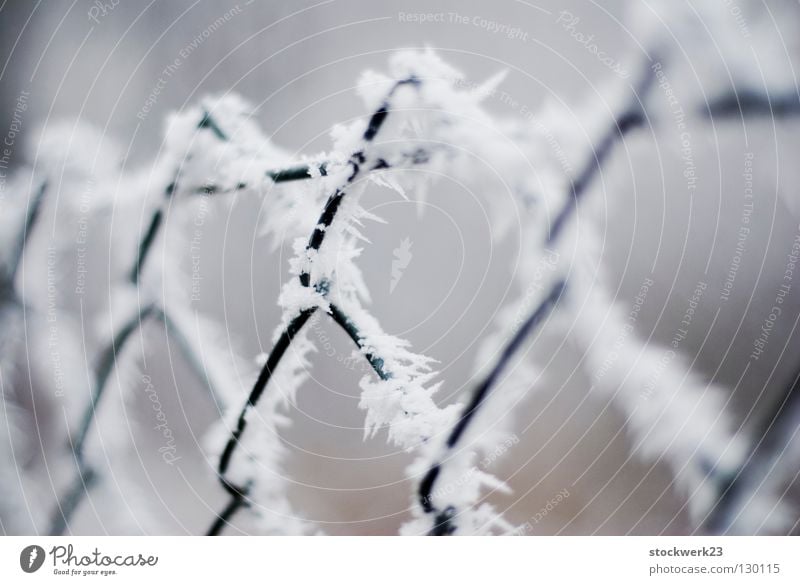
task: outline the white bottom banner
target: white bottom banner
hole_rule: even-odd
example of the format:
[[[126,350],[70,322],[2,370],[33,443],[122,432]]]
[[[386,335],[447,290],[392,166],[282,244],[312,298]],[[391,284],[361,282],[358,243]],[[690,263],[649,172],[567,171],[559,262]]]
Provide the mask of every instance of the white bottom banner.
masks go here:
[[[0,583],[156,583],[191,582],[227,585],[234,583],[374,583],[382,585],[426,585],[432,583],[558,583],[582,579],[619,584],[664,583],[800,583],[800,541],[790,537],[525,537],[467,538],[327,537],[7,537],[0,539]]]

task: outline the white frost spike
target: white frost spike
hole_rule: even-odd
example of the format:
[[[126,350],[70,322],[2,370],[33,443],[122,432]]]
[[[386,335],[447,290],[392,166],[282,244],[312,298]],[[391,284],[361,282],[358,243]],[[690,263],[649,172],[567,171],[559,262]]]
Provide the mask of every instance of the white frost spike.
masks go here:
[[[478,101],[483,101],[496,94],[498,88],[508,76],[508,70],[503,70],[493,75],[473,90],[472,91],[473,96]]]
[[[409,199],[403,187],[391,173],[376,171],[370,173],[369,178],[375,184],[392,190],[399,194],[404,199],[408,201]]]
[[[359,407],[367,411],[365,426],[365,438],[373,436],[382,427],[388,427],[388,440],[405,449],[413,449],[448,428],[454,419],[458,406],[454,405],[440,409],[433,400],[433,395],[441,384],[429,385],[435,375],[431,367],[434,360],[408,351],[409,342],[385,333],[376,320],[357,303],[356,298],[342,299],[333,296],[333,300],[348,316],[359,332],[363,351],[362,360],[369,354],[382,360],[381,367],[388,379],[376,379],[374,374],[364,376],[360,383],[362,391]]]
[[[412,243],[410,238],[406,237],[401,241],[399,246],[393,252],[393,259],[391,265],[391,270],[390,293],[394,291],[396,287],[403,275],[405,270],[409,265],[413,256],[411,252]]]

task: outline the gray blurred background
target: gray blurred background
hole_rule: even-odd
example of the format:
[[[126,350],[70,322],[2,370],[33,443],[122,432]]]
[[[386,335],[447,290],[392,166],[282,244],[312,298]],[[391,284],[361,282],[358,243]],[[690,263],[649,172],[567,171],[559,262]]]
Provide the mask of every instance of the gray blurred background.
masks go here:
[[[388,57],[397,48],[430,46],[472,80],[481,80],[503,68],[510,72],[502,87],[518,104],[490,97],[487,110],[525,122],[524,109],[535,110],[550,95],[578,107],[602,84],[620,80],[556,20],[563,9],[580,18],[577,29],[632,72],[655,35],[666,36],[676,49],[672,75],[688,99],[724,90],[731,59],[700,21],[687,29],[631,26],[634,2],[413,1],[245,2],[212,1],[10,2],[0,4],[0,103],[12,113],[22,92],[30,93],[10,162],[13,169],[28,159],[38,128],[65,116],[89,121],[117,140],[132,166],[150,161],[163,140],[164,116],[209,94],[236,91],[254,104],[264,133],[292,153],[313,154],[328,149],[330,126],[365,113],[353,86],[363,69],[385,70]],[[637,324],[637,334],[655,344],[671,341],[698,281],[708,285],[681,351],[700,375],[729,389],[729,409],[737,425],[757,424],[796,374],[800,345],[796,330],[800,301],[793,290],[762,357],[742,372],[756,336],[774,301],[798,227],[797,186],[800,125],[795,117],[777,121],[765,115],[748,121],[693,121],[691,125],[699,187],[688,193],[674,130],[633,134],[607,165],[581,214],[601,225],[607,286],[623,308],[630,307],[645,278],[655,280]],[[360,262],[373,295],[372,310],[387,331],[409,339],[415,350],[441,361],[443,403],[462,398],[471,385],[478,345],[497,311],[515,295],[511,262],[522,252],[513,237],[494,245],[483,199],[448,179],[432,190],[425,214],[383,189],[366,194],[365,205],[389,222],[365,228],[370,241]],[[682,495],[671,488],[669,470],[631,457],[620,412],[603,399],[582,401],[590,379],[573,368],[578,357],[565,350],[550,364],[543,385],[514,414],[513,431],[520,441],[491,467],[515,492],[491,498],[513,523],[531,522],[533,534],[677,534],[691,531]],[[97,440],[92,449],[106,475],[69,527],[75,533],[203,533],[226,499],[203,455],[202,437],[219,414],[157,323],[147,325],[146,365],[176,436],[179,465],[167,466],[157,454],[160,438],[151,430],[147,399],[138,387],[126,400],[122,420],[101,425],[102,436],[115,445],[111,461]],[[340,356],[350,356],[350,343],[337,328],[321,320],[319,330],[333,345],[314,356],[313,379],[301,389],[285,435],[290,496],[295,508],[330,534],[393,534],[408,516],[412,485],[403,476],[411,457],[385,444],[384,434],[363,442],[363,414],[357,407],[362,368],[343,368]],[[272,253],[267,240],[257,238],[259,202],[251,197],[215,207],[204,227],[202,299],[196,308],[220,321],[248,360],[265,351],[278,320],[277,295],[287,276],[287,249]],[[26,531],[45,531],[41,515],[65,480],[61,405],[45,367],[37,375],[22,367],[15,390],[39,433],[31,445],[21,445],[31,508]],[[90,225],[91,269],[83,311],[71,290],[76,268],[75,252],[61,251],[58,310],[83,340],[77,357],[89,361],[98,343],[93,324],[109,300],[109,225],[98,219]],[[734,2],[751,34],[741,44],[774,74],[796,83],[798,4]],[[754,207],[752,225],[729,301],[720,298],[735,253],[744,200],[744,157],[753,152]],[[401,280],[390,292],[392,252],[405,237],[412,241],[412,259]],[[146,115],[137,118],[167,65],[181,60]],[[75,230],[59,221],[58,200],[48,200],[45,216],[53,230]],[[538,522],[530,520],[563,489],[570,495]],[[515,38],[489,30],[483,19],[521,29]],[[443,13],[444,22],[414,23],[404,14]],[[778,60],[771,45],[761,53],[761,38],[786,42]],[[46,254],[42,241],[25,258],[29,265]],[[102,406],[114,413],[121,403],[117,389]],[[227,14],[229,19],[204,37],[211,23]],[[140,218],[117,218],[137,232]],[[735,31],[742,24],[726,4]],[[244,513],[237,527],[249,531]]]

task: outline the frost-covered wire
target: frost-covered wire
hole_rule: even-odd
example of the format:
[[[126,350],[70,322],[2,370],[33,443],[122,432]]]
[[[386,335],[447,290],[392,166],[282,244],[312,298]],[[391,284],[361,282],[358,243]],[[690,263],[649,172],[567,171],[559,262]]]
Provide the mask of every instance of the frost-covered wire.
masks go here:
[[[522,344],[543,322],[564,292],[566,281],[556,274],[548,289],[514,331],[510,339],[498,353],[498,357],[488,373],[472,391],[470,399],[442,446],[430,450],[417,461],[412,469],[421,475],[418,491],[417,519],[403,529],[408,533],[426,532],[433,535],[450,535],[456,533],[460,523],[463,533],[480,533],[496,529],[507,531],[511,529],[487,503],[475,508],[483,487],[502,487],[494,478],[474,468],[475,452],[461,445],[464,435],[477,417],[479,410],[485,407],[493,387],[500,382],[501,375]],[[573,217],[579,201],[588,189],[594,177],[611,154],[613,147],[632,129],[641,125],[645,119],[642,104],[652,84],[652,73],[645,67],[639,81],[631,97],[601,135],[597,147],[592,150],[579,173],[565,185],[568,193],[564,198],[559,211],[545,230],[535,230],[545,235],[540,244],[544,250],[556,248],[569,221]],[[437,484],[460,486],[458,490],[446,490],[441,494],[437,492]]]
[[[99,404],[114,368],[117,366],[118,358],[127,342],[131,337],[154,312],[155,306],[151,304],[142,307],[120,326],[113,336],[109,344],[99,354],[99,358],[96,366],[89,404],[83,413],[75,437],[70,439],[70,444],[77,470],[76,476],[57,505],[50,526],[50,535],[61,535],[68,526],[73,514],[81,502],[83,497],[94,484],[97,476],[95,471],[86,459],[85,448],[89,435],[89,431],[97,415]]]
[[[623,379],[607,376],[597,385],[627,411],[631,432],[636,439],[635,450],[651,459],[666,458],[690,498],[691,510],[696,521],[715,502],[715,495],[742,459],[745,448],[741,438],[731,436],[726,429],[727,417],[721,413],[719,390],[707,388],[681,369],[678,360],[658,384],[651,402],[637,400],[636,392],[651,379],[660,353],[634,341],[627,359],[621,362],[635,364]],[[480,533],[494,530],[507,531],[512,528],[494,513],[488,503],[476,507],[483,488],[505,489],[502,483],[474,467],[475,452],[460,444],[465,431],[472,423],[510,358],[521,343],[541,321],[540,316],[551,308],[553,291],[560,291],[564,285],[557,273],[549,293],[538,302],[498,355],[493,367],[472,392],[470,400],[442,446],[427,451],[412,467],[412,472],[419,475],[417,519],[404,528],[405,533],[416,534],[423,532],[436,535]],[[595,144],[580,172],[568,181],[569,195],[548,227],[539,259],[559,249],[559,239],[573,215],[580,198],[585,194],[619,142],[632,130],[646,123],[659,123],[647,118],[647,105],[657,69],[648,61],[627,103]],[[612,304],[597,286],[584,279],[582,284],[575,287],[576,274],[585,276],[585,269],[578,267],[569,278],[571,294],[588,301],[591,308],[582,310],[576,319],[575,336],[585,352],[585,365],[601,368],[606,357],[602,350],[614,344],[614,332],[624,325]],[[770,95],[749,93],[742,96],[722,95],[712,103],[696,108],[697,114],[712,117],[766,113],[795,115],[800,111],[795,94],[782,96],[773,103]],[[582,252],[561,254],[561,259],[583,255],[591,257],[596,247],[586,227],[582,236]],[[488,438],[476,442],[476,448],[485,448]],[[519,399],[507,391],[508,405]],[[606,316],[599,323],[592,320],[597,315]],[[604,335],[605,342],[596,340],[597,335]],[[773,492],[765,501],[775,501]],[[679,392],[670,391],[671,385],[679,388]],[[673,429],[682,429],[679,436],[674,434]],[[442,484],[449,489],[436,489]]]
[[[365,437],[385,427],[390,441],[408,451],[422,446],[422,455],[408,473],[421,479],[414,519],[403,531],[436,534],[503,532],[513,529],[487,504],[478,505],[485,488],[505,490],[503,483],[475,467],[475,449],[485,449],[501,429],[492,429],[494,413],[525,395],[526,387],[509,388],[520,375],[511,363],[548,317],[572,314],[570,337],[582,353],[582,366],[593,370],[606,363],[606,351],[623,325],[619,313],[581,257],[593,257],[598,248],[590,226],[579,234],[574,221],[579,203],[626,135],[635,128],[664,123],[648,111],[657,68],[648,60],[639,79],[607,113],[587,107],[590,149],[576,174],[541,162],[539,156],[547,148],[536,128],[491,116],[478,104],[503,78],[500,74],[474,90],[458,91],[454,83],[460,76],[430,53],[402,52],[392,60],[393,75],[366,74],[358,90],[373,113],[367,120],[335,129],[333,152],[293,162],[261,135],[238,98],[211,100],[171,120],[166,153],[150,172],[131,181],[130,192],[154,182],[160,191],[123,283],[113,293],[111,316],[123,305],[127,313],[99,353],[89,399],[71,446],[78,473],[60,500],[50,531],[59,535],[97,477],[84,451],[110,376],[126,345],[147,318],[158,318],[196,375],[208,388],[216,405],[225,408],[240,401],[234,384],[242,375],[217,359],[227,352],[212,340],[221,336],[212,325],[181,309],[182,295],[159,279],[173,264],[148,261],[179,196],[218,195],[243,191],[265,191],[263,229],[276,242],[295,238],[290,281],[283,286],[279,302],[283,312],[271,351],[241,409],[229,408],[211,448],[217,455],[217,477],[230,498],[208,532],[219,535],[240,508],[252,507],[264,532],[301,533],[311,529],[291,509],[280,472],[283,451],[279,432],[288,421],[279,412],[292,398],[306,376],[313,345],[306,336],[305,324],[322,309],[350,338],[376,374],[362,378],[360,407],[366,412]],[[521,317],[464,404],[439,409],[432,397],[439,387],[431,358],[414,353],[407,342],[386,333],[364,306],[369,294],[356,264],[364,239],[359,230],[364,220],[379,221],[358,204],[369,181],[401,192],[410,187],[425,191],[421,180],[404,178],[401,171],[414,167],[460,175],[466,180],[483,179],[471,156],[488,162],[530,213],[522,239],[531,264],[556,256],[547,282],[518,308]],[[627,372],[618,368],[594,384],[625,413],[634,454],[667,462],[696,515],[715,509],[707,524],[714,530],[733,530],[755,478],[774,463],[771,438],[745,462],[742,444],[728,435],[717,389],[705,387],[676,360],[653,386],[652,395],[641,401],[636,389],[649,384],[657,353],[631,337],[623,362],[634,365]],[[751,84],[738,91],[717,93],[701,105],[692,102],[691,114],[713,118],[757,114],[796,115],[800,110],[795,92],[756,92]],[[585,152],[572,120],[563,112],[544,111],[571,154]],[[23,230],[9,266],[11,283],[44,194],[44,184],[31,198]],[[457,491],[438,489],[442,484],[457,484]],[[163,298],[157,301],[155,285],[163,285]],[[767,495],[762,501],[775,502],[772,486]]]
[[[355,204],[346,199],[348,192],[359,188],[354,185],[364,172],[387,167],[388,163],[380,157],[375,158],[369,148],[389,115],[395,93],[405,86],[416,87],[422,82],[415,77],[409,77],[394,83],[369,119],[345,166],[332,176],[326,171],[334,186],[305,245],[297,242],[297,255],[292,267],[298,279],[288,282],[281,295],[284,309],[283,320],[285,324],[278,333],[273,347],[246,402],[240,411],[220,455],[217,470],[221,484],[230,496],[230,501],[212,524],[208,534],[217,536],[237,510],[249,504],[248,500],[255,483],[254,473],[248,469],[232,470],[231,466],[237,451],[241,448],[248,421],[278,368],[290,369],[283,363],[292,343],[315,312],[320,308],[334,315],[334,319],[360,344],[365,338],[350,318],[338,308],[331,309],[326,297],[332,286],[333,267],[327,265],[322,247],[329,234],[339,235],[334,228],[334,221],[342,208],[347,207],[347,220],[337,222],[345,234],[353,232],[348,222],[366,214]],[[369,349],[368,360],[382,379],[389,379],[392,375],[383,369],[384,359],[373,349]],[[290,374],[291,379],[288,391],[293,393],[301,373]],[[282,504],[286,501],[282,496],[272,493]],[[268,413],[269,425],[275,417],[275,413]],[[334,251],[342,252],[340,246],[333,246]],[[232,472],[239,478],[231,479]],[[272,433],[277,434],[277,429],[271,429]],[[305,365],[300,359],[298,365]]]
[[[22,476],[18,460],[23,455],[15,450],[16,437],[24,436],[24,412],[13,392],[13,380],[17,370],[17,343],[21,335],[24,321],[23,312],[29,309],[21,297],[16,285],[19,269],[28,242],[32,236],[47,190],[47,180],[35,182],[32,178],[30,184],[34,191],[25,199],[25,210],[20,217],[4,209],[2,238],[8,240],[3,247],[3,256],[0,260],[0,358],[0,441],[0,459],[6,469],[17,469],[16,477],[9,472],[3,473],[0,479],[0,528],[4,534],[25,533],[36,520],[30,517],[30,507],[24,492]],[[29,315],[32,321],[36,320],[36,315]],[[20,181],[15,186],[21,188]]]
[[[94,371],[89,401],[82,414],[76,433],[69,441],[76,467],[75,477],[65,489],[53,512],[50,527],[50,534],[62,534],[67,527],[75,511],[98,477],[86,457],[86,445],[105,390],[127,343],[149,318],[156,317],[164,324],[168,333],[177,343],[188,364],[209,389],[215,404],[222,409],[230,399],[222,389],[233,382],[231,372],[219,367],[218,357],[222,352],[213,347],[215,335],[212,324],[196,319],[196,327],[192,327],[189,318],[183,314],[180,300],[176,298],[168,302],[169,308],[161,306],[152,298],[141,305],[137,295],[143,291],[146,297],[153,283],[142,285],[142,274],[163,229],[166,211],[172,198],[181,190],[181,179],[198,184],[206,183],[207,179],[196,179],[195,169],[189,163],[181,164],[181,160],[191,162],[193,131],[184,129],[179,135],[188,141],[189,154],[181,154],[180,145],[172,144],[163,167],[177,166],[179,171],[173,171],[159,203],[152,212],[149,222],[136,248],[136,253],[128,273],[128,281],[120,283],[112,294],[117,309],[127,306],[139,306],[138,310],[122,321],[99,352]],[[217,139],[226,143],[229,138],[205,108],[195,126],[197,132],[208,130]],[[264,173],[275,183],[298,179],[300,172],[295,168],[287,170],[279,168]],[[234,99],[219,105],[231,108],[234,117],[240,116],[241,104]],[[191,112],[173,122],[173,129],[180,129],[195,115]],[[200,334],[194,337],[188,333],[194,328]],[[213,345],[203,352],[203,343]],[[204,336],[204,341],[194,342]],[[234,130],[239,130],[239,126],[233,125]]]
[[[346,332],[375,371],[377,381],[366,375],[362,380],[360,407],[367,412],[365,430],[367,438],[386,426],[389,440],[406,450],[417,448],[448,427],[458,406],[439,408],[432,397],[441,384],[433,382],[432,360],[409,351],[407,342],[386,334],[361,303],[370,297],[354,261],[361,251],[355,244],[364,239],[358,229],[363,219],[378,220],[357,204],[364,185],[363,179],[394,189],[404,196],[404,181],[392,171],[419,165],[442,171],[453,164],[466,171],[470,165],[460,143],[490,149],[496,145],[484,146],[477,129],[491,120],[477,105],[503,77],[498,75],[472,91],[458,91],[453,87],[460,74],[442,62],[432,51],[421,53],[410,51],[398,53],[391,61],[392,76],[370,73],[363,76],[360,91],[366,102],[377,108],[364,126],[355,124],[336,130],[333,162],[328,162],[323,176],[317,165],[317,179],[331,190],[318,221],[312,227],[311,238],[295,240],[296,255],[290,264],[292,274],[298,277],[285,284],[278,303],[283,309],[282,326],[276,334],[275,343],[248,401],[238,414],[219,460],[218,475],[231,499],[208,532],[217,535],[236,510],[251,503],[284,509],[285,500],[278,485],[282,478],[269,478],[274,487],[266,500],[251,496],[254,490],[269,483],[256,480],[258,449],[276,452],[277,447],[253,444],[253,449],[241,446],[246,426],[266,388],[282,370],[288,384],[274,383],[275,389],[269,394],[272,405],[282,392],[292,397],[305,373],[301,371],[307,347],[302,339],[303,350],[290,351],[312,314],[322,308]],[[260,429],[278,434],[272,421],[277,417],[268,404],[261,414]],[[235,453],[248,450],[249,467],[232,465]],[[274,459],[262,462],[274,477]],[[423,197],[418,178],[411,185]],[[399,88],[409,85],[416,91],[400,93]],[[378,144],[374,140],[380,129],[383,140]],[[294,357],[294,368],[284,363]]]
[[[732,473],[717,485],[718,496],[703,520],[703,527],[706,532],[717,534],[747,535],[756,533],[783,534],[796,530],[798,525],[797,514],[784,500],[787,491],[800,475],[797,470],[800,459],[800,372],[797,372],[773,409],[756,428],[749,432],[756,443],[750,453]]]
[[[13,284],[19,268],[25,249],[26,244],[30,238],[35,224],[38,217],[44,200],[48,185],[46,180],[42,180],[36,189],[32,197],[27,201],[26,210],[22,227],[17,236],[10,261],[9,261],[4,282],[4,288],[13,288]]]
[[[565,284],[564,280],[558,280],[527,319],[523,323],[506,346],[486,377],[475,387],[467,404],[446,439],[443,451],[434,461],[433,465],[428,469],[419,485],[419,503],[423,512],[433,518],[433,524],[428,533],[437,536],[454,534],[456,530],[454,520],[459,511],[454,503],[439,504],[434,492],[444,468],[457,458],[463,459],[467,466],[471,466],[473,454],[467,451],[464,458],[454,455],[473,420],[489,398],[491,392],[498,383],[508,364],[526,339],[549,315],[564,292]],[[497,526],[509,530],[511,526],[503,522],[491,507],[485,505],[475,510],[473,517],[466,520],[472,525],[465,531],[469,533],[477,532]],[[474,478],[472,482],[473,497],[478,495],[482,482],[493,487],[497,485],[488,475],[473,472]],[[456,480],[460,477],[469,477],[470,473],[468,467],[457,471],[451,479]],[[469,491],[462,485],[461,492]]]

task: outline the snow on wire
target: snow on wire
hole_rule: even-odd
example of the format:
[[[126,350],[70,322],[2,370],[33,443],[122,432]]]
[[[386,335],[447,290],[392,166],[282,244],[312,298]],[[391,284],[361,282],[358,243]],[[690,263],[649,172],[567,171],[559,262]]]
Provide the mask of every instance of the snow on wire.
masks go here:
[[[366,73],[358,88],[371,115],[334,130],[332,152],[295,162],[263,136],[252,120],[248,105],[234,95],[210,100],[169,120],[166,148],[153,167],[127,178],[130,191],[151,201],[143,235],[113,290],[108,320],[113,324],[96,362],[89,402],[69,440],[76,471],[53,512],[50,533],[64,533],[79,505],[98,478],[85,447],[113,370],[132,360],[122,351],[147,320],[161,321],[213,401],[226,414],[209,437],[218,479],[230,500],[211,522],[208,534],[220,534],[238,511],[247,509],[263,533],[300,534],[318,530],[291,509],[281,471],[284,454],[279,434],[288,421],[282,412],[307,376],[313,344],[304,325],[319,311],[343,329],[374,372],[362,378],[360,408],[366,412],[365,439],[386,428],[388,441],[418,455],[408,474],[420,484],[412,503],[414,518],[401,529],[404,534],[466,534],[511,533],[516,529],[483,499],[486,491],[507,489],[503,482],[476,467],[476,459],[509,433],[496,422],[534,387],[539,374],[523,357],[524,349],[544,326],[564,330],[582,351],[587,371],[603,366],[625,320],[598,283],[598,247],[592,225],[577,225],[575,210],[607,159],[631,131],[661,123],[648,109],[655,73],[647,60],[632,85],[610,88],[607,112],[590,106],[576,112],[549,103],[543,112],[564,150],[585,151],[576,126],[588,134],[593,147],[575,174],[552,157],[543,129],[490,115],[481,104],[503,80],[502,74],[467,90],[459,82],[464,77],[432,52],[403,51],[391,58],[390,75]],[[421,199],[432,186],[425,177],[446,173],[477,183],[483,178],[474,158],[485,161],[516,197],[512,207],[495,200],[498,218],[523,209],[522,247],[532,259],[514,276],[524,291],[535,277],[531,268],[547,258],[556,258],[534,296],[524,295],[497,325],[498,333],[485,341],[486,366],[466,401],[440,409],[433,397],[441,385],[431,358],[414,353],[407,342],[387,333],[365,307],[371,298],[356,262],[366,241],[360,231],[364,221],[382,221],[360,205],[360,198],[370,183],[391,187],[402,195],[413,190]],[[164,278],[178,271],[178,259],[151,254],[157,238],[177,237],[163,231],[164,218],[180,205],[251,190],[264,196],[264,231],[277,245],[288,237],[294,241],[289,279],[278,298],[283,318],[248,396],[241,398],[240,386],[252,375],[214,325],[185,311],[185,293]],[[656,350],[635,341],[626,346],[624,358],[595,383],[597,390],[615,401],[625,413],[634,454],[669,465],[697,523],[729,526],[732,521],[716,518],[718,502],[752,466],[748,441],[729,430],[719,390],[704,384],[676,359],[657,382],[652,401],[635,399],[659,359]],[[735,109],[725,98],[710,106],[697,105],[695,116],[741,116],[763,112],[770,95],[755,95]],[[13,288],[13,275],[46,190],[46,177],[30,202],[5,288]],[[769,519],[758,518],[765,530],[782,529],[776,494],[761,489],[759,507],[770,510]],[[95,163],[45,159],[45,175],[73,166],[94,168]],[[742,512],[727,504],[721,508],[726,516]],[[793,104],[779,115],[797,115],[797,102]]]

